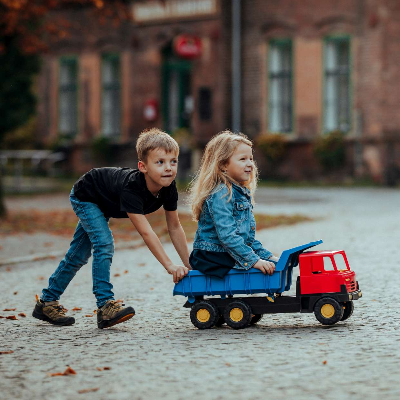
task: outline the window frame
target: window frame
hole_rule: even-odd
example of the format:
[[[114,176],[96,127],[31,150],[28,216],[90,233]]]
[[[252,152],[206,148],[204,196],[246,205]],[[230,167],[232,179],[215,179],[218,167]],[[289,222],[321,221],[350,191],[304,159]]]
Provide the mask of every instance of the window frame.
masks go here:
[[[57,131],[59,136],[65,137],[70,139],[74,138],[78,135],[79,119],[79,108],[78,104],[79,98],[79,60],[77,55],[67,55],[59,57],[58,68],[59,68],[58,77],[58,93],[57,116]],[[60,128],[61,114],[61,110],[60,106],[62,93],[69,90],[65,88],[61,85],[61,69],[63,64],[71,64],[72,62],[75,63],[75,69],[74,84],[65,85],[66,87],[73,85],[74,87],[73,91],[75,92],[75,100],[73,104],[76,118],[74,131],[66,133],[62,132]]]
[[[294,42],[292,38],[281,38],[279,39],[275,38],[269,40],[268,44],[267,81],[268,89],[267,108],[267,112],[268,132],[277,134],[281,133],[286,135],[294,132],[294,114],[295,104],[294,87],[295,89],[294,80]],[[290,52],[290,73],[287,75],[289,79],[290,85],[290,103],[289,109],[290,130],[272,130],[271,127],[271,83],[273,73],[271,73],[272,51],[273,46],[281,47],[285,47],[289,46]]]
[[[353,101],[352,78],[353,65],[352,60],[352,39],[350,35],[337,34],[339,35],[329,35],[324,37],[323,44],[323,62],[322,64],[323,68],[322,75],[323,79],[322,92],[322,134],[326,135],[334,131],[340,131],[347,135],[352,129],[353,124],[352,117],[352,105]],[[348,128],[345,130],[340,129],[340,126],[336,128],[332,129],[326,129],[326,114],[327,108],[326,99],[327,77],[326,65],[327,61],[327,44],[330,42],[348,42],[348,70],[347,74],[348,78],[348,108],[347,112],[348,116]]]
[[[122,80],[121,61],[121,57],[119,53],[111,52],[105,52],[101,54],[101,60],[100,83],[101,90],[100,113],[100,121],[101,119],[100,127],[100,131],[101,137],[112,139],[117,139],[121,137],[122,133]],[[108,134],[104,134],[104,110],[103,103],[105,96],[105,90],[105,85],[103,81],[103,77],[104,63],[105,60],[118,60],[118,69],[117,76],[118,80],[119,100],[119,114],[118,118],[119,122],[119,131],[114,133]],[[112,89],[112,87],[108,89]]]

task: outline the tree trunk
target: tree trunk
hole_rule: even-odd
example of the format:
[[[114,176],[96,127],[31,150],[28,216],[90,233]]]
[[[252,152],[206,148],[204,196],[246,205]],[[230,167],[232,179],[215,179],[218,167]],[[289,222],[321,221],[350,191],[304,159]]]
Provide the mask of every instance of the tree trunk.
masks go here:
[[[1,165],[0,168],[0,219],[6,216],[6,209],[4,200],[3,181],[3,175],[1,169]]]

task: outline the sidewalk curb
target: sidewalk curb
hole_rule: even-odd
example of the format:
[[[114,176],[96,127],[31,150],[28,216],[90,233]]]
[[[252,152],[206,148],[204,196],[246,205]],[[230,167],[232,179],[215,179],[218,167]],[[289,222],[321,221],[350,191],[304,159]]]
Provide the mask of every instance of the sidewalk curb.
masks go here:
[[[33,254],[28,256],[16,257],[8,259],[2,260],[0,258],[0,267],[5,266],[16,264],[23,263],[35,262],[60,257],[65,255],[65,251],[57,251],[53,252]],[[144,240],[140,239],[135,241],[123,243],[116,245],[116,250],[129,249],[135,249],[145,245]]]

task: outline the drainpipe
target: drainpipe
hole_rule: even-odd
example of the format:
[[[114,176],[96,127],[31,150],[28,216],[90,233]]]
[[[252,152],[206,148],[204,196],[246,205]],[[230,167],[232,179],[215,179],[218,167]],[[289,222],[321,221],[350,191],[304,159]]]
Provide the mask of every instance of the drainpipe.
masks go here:
[[[238,133],[241,129],[241,0],[232,0],[232,130]]]

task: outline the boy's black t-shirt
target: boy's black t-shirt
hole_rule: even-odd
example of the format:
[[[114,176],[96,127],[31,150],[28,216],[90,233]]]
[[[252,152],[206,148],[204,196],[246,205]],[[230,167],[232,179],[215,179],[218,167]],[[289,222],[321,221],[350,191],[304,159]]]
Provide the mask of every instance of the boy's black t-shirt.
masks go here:
[[[148,214],[158,210],[162,205],[166,211],[175,211],[177,207],[178,194],[175,181],[172,182],[170,186],[162,188],[156,198],[147,188],[144,174],[137,169],[125,168],[106,167],[92,169],[84,175],[73,186],[75,196],[81,201],[90,202],[97,204],[106,217],[121,218],[128,218],[127,213],[140,214]]]

